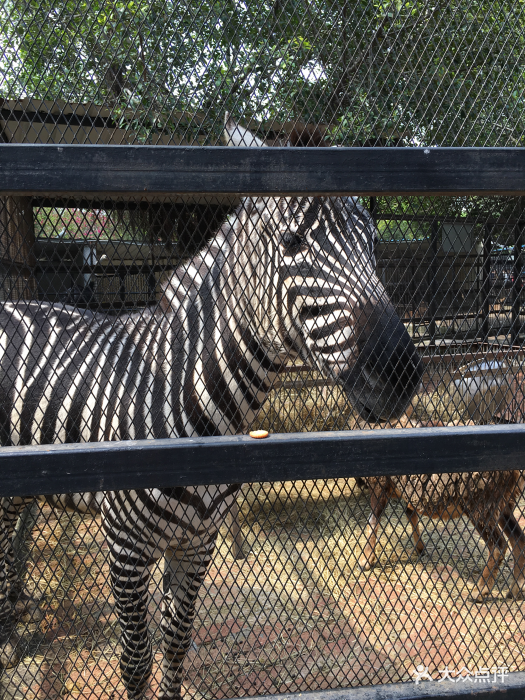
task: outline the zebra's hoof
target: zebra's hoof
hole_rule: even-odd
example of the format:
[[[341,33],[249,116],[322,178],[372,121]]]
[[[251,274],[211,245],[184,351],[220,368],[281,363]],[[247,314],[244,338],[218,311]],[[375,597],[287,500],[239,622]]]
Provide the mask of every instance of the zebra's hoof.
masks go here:
[[[361,571],[369,571],[375,563],[375,557],[369,557],[363,554],[358,561],[358,566]]]
[[[515,583],[508,592],[506,596],[508,599],[521,600],[524,598],[524,592],[519,584]]]
[[[477,587],[473,589],[471,593],[471,597],[474,603],[483,603],[490,594],[492,590],[486,586],[482,588]]]
[[[16,633],[12,633],[7,641],[0,643],[0,668],[5,668],[3,669],[11,668],[19,664],[21,657],[19,653],[19,646],[20,638]]]

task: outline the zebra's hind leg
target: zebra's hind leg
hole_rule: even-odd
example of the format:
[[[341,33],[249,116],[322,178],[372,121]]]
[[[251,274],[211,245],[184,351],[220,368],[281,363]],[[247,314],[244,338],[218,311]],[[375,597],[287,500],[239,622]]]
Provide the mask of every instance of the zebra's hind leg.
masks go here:
[[[197,548],[181,548],[176,550],[170,549],[165,552],[165,566],[163,583],[164,593],[162,606],[163,650],[162,678],[158,700],[180,700],[183,675],[183,663],[191,643],[196,600],[214,550],[216,534],[213,534],[209,540],[200,544]]]
[[[129,700],[142,700],[151,674],[152,666],[152,648],[147,623],[149,563],[141,554],[131,550],[120,549],[116,552],[110,544],[110,557],[111,561],[110,572],[115,603],[120,625],[122,650],[120,665],[122,679],[126,688]]]
[[[17,519],[32,498],[1,498],[0,503],[0,668],[7,668],[17,665],[20,660],[18,646],[19,638],[15,630],[15,610],[11,597],[11,587],[16,586],[20,590],[14,558],[13,545],[13,535]]]
[[[40,613],[37,600],[25,590],[25,582],[28,570],[28,563],[30,556],[32,534],[38,518],[39,506],[37,499],[31,499],[31,502],[26,504],[17,520],[12,540],[12,546],[13,560],[8,567],[9,575],[9,597],[15,608],[15,614],[19,617],[30,614],[34,623],[39,618]]]
[[[0,668],[8,668],[16,665],[20,660],[17,648],[19,640],[18,636],[15,631],[15,618],[13,606],[9,598],[8,577],[9,550],[11,543],[5,517],[2,517],[0,523]],[[4,516],[6,510],[3,503],[0,506],[2,516]]]

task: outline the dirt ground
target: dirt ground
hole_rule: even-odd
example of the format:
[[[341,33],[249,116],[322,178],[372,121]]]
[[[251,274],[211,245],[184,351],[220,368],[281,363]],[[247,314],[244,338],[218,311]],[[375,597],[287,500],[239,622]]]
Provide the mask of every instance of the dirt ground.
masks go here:
[[[482,604],[473,603],[469,594],[486,558],[486,548],[465,519],[446,522],[421,519],[427,551],[421,558],[414,555],[410,533],[401,503],[392,502],[382,520],[379,563],[369,572],[361,573],[356,564],[363,545],[369,499],[352,480],[246,485],[239,500],[246,558],[236,561],[232,556],[230,532],[223,527],[213,562],[200,593],[193,648],[187,658],[185,688],[186,697],[217,698],[413,680],[416,667],[423,664],[436,680],[445,666],[454,674],[489,669],[525,670],[524,603],[506,599],[512,559],[508,556],[491,597]],[[99,522],[64,513],[57,515],[44,508],[34,531],[27,587],[39,601],[38,619],[23,619],[18,627],[26,651],[19,667],[5,671],[0,680],[0,691],[3,698],[125,698],[118,668],[119,651],[118,632],[108,581],[105,548]],[[155,650],[155,673],[149,693],[154,698],[159,679],[160,647],[159,612],[161,568],[153,568],[151,586],[151,627]],[[522,502],[518,508],[521,524],[525,527]]]

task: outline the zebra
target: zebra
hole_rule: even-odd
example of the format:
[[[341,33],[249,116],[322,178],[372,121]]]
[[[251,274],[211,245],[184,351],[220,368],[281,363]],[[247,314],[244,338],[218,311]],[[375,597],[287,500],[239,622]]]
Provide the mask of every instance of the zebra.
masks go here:
[[[290,359],[299,358],[341,383],[360,415],[372,422],[402,415],[423,377],[421,359],[376,274],[374,249],[377,231],[371,216],[353,197],[247,197],[200,253],[177,269],[164,284],[158,307],[111,318],[91,311],[33,301],[7,302],[0,315],[0,430],[3,445],[18,445],[224,435],[244,433],[267,397],[276,377]],[[217,533],[240,488],[240,483],[188,488],[167,488],[49,496],[45,499],[54,507],[93,513],[100,511],[110,557],[110,575],[121,637],[120,670],[129,700],[144,698],[152,669],[152,648],[147,625],[149,567],[163,556],[165,569],[162,606],[163,658],[159,697],[164,700],[181,698],[184,658],[190,646],[196,598],[212,556]],[[12,538],[15,522],[31,499],[20,496],[2,500],[0,543],[0,607],[1,661],[5,667],[17,663],[19,646],[14,627],[13,600],[23,586],[13,572]],[[228,117],[224,130],[228,145],[261,147],[266,144]]]

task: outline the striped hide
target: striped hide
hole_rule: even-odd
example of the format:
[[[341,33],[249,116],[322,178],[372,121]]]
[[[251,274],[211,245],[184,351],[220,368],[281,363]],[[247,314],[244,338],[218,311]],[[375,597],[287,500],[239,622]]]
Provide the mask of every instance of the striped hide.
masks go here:
[[[413,345],[375,273],[374,247],[376,231],[371,215],[353,198],[298,197],[294,198],[246,198],[205,249],[171,276],[164,286],[159,308],[113,318],[61,305],[24,301],[4,303],[0,316],[0,429],[3,445],[17,445],[239,434],[248,428],[284,364],[297,357],[342,383],[360,414],[370,420],[400,416],[411,399],[421,379],[421,363]],[[225,485],[47,496],[53,506],[91,512],[100,510],[109,548],[113,592],[121,629],[121,673],[130,699],[144,698],[152,666],[152,649],[147,626],[148,583],[151,563],[166,558],[161,623],[164,630],[161,699],[180,698],[184,658],[190,644],[196,597],[213,553],[217,532],[241,485]],[[12,537],[17,518],[31,499],[23,497],[2,500],[0,544],[0,661],[5,667],[18,661],[13,605],[22,585],[13,572]],[[263,145],[230,119],[225,128],[229,145]]]

